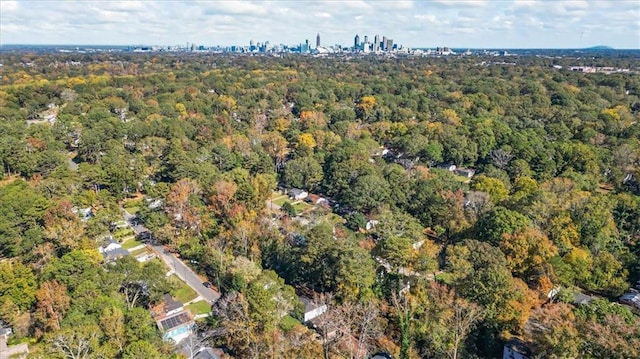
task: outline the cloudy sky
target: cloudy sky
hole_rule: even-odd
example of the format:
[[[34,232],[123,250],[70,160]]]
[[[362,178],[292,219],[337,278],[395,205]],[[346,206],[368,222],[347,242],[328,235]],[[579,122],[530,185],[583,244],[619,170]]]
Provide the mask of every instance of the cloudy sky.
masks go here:
[[[375,34],[385,35],[398,43],[411,47],[426,47],[443,46],[469,48],[574,48],[604,45],[620,48],[640,48],[640,1],[636,0],[430,0],[370,0],[317,0],[261,1],[227,0],[195,1],[114,1],[110,0],[96,1],[81,0],[75,1],[20,1],[0,0],[0,44],[57,44],[170,45],[192,43],[200,45],[247,45],[251,39],[257,42],[268,40],[272,43],[296,44],[308,39],[314,45],[316,33],[320,33],[323,45],[339,44],[351,45],[355,34],[368,35],[371,40]]]

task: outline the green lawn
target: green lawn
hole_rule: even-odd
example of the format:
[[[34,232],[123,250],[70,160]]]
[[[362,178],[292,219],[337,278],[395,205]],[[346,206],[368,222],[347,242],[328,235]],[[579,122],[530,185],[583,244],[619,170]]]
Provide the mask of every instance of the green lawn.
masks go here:
[[[126,210],[127,208],[128,212],[130,208],[138,207],[142,205],[143,201],[142,199],[137,199],[139,200],[129,200],[125,201],[123,205]]]
[[[131,207],[127,208],[127,212],[128,212],[132,215],[138,214],[136,213],[139,212],[140,208],[139,206],[133,206],[135,207]]]
[[[197,292],[190,287],[185,283],[173,274],[169,279],[172,284],[174,284],[174,290],[170,293],[174,298],[183,303],[189,302],[194,299],[198,296]]]
[[[294,204],[293,205],[293,206],[298,214],[299,214],[307,210],[312,207],[310,205],[304,202],[299,202]]]
[[[113,237],[117,240],[123,239],[123,238],[131,236],[135,236],[135,234],[131,228],[129,227],[125,227],[127,228],[122,228],[118,229],[114,232]]]
[[[342,217],[337,214],[333,213],[330,213],[327,215],[330,222],[334,224],[342,224],[346,223],[346,220]]]
[[[462,183],[470,183],[472,179],[465,176],[453,175],[454,179]]]
[[[450,273],[442,272],[444,273],[437,274],[435,278],[437,281],[447,283],[445,284],[452,285],[453,283],[453,279]]]
[[[281,319],[280,326],[284,331],[289,331],[295,327],[302,324],[298,321],[298,320],[289,315],[286,315]]]
[[[289,201],[289,198],[287,196],[284,196],[277,198],[272,201],[275,204],[279,206],[282,206],[284,203]]]
[[[185,307],[194,315],[205,314],[207,314],[211,312],[211,305],[206,302],[206,301],[202,300],[191,304]]]
[[[122,244],[122,248],[127,250],[131,248],[135,247],[142,244],[143,243],[134,239],[129,239]]]

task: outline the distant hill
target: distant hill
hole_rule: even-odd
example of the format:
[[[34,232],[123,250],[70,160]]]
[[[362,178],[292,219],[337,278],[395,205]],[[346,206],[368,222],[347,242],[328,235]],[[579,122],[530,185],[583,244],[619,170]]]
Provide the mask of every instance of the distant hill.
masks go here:
[[[583,50],[611,50],[615,49],[609,46],[601,45],[597,45],[599,46],[588,47],[590,48],[586,48]]]

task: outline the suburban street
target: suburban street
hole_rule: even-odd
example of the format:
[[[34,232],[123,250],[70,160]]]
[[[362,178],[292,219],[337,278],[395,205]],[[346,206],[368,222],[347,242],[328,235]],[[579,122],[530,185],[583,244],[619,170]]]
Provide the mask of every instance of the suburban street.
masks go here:
[[[220,298],[220,294],[216,291],[203,285],[203,279],[194,272],[181,260],[172,253],[166,252],[163,246],[154,244],[147,244],[147,247],[151,248],[176,275],[179,278],[189,285],[193,289],[206,301],[211,304],[212,304]],[[124,216],[126,221],[137,235],[148,230],[147,228],[140,224],[135,222],[135,217],[123,209]]]

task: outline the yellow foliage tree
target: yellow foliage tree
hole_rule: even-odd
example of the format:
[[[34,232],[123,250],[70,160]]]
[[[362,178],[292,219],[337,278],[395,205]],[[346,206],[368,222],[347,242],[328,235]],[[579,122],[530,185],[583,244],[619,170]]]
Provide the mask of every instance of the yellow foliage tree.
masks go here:
[[[500,248],[506,256],[507,266],[510,270],[520,276],[529,276],[540,271],[550,258],[557,253],[557,249],[544,233],[538,230],[531,228],[526,228],[523,232],[512,234],[504,234],[500,243]]]
[[[304,133],[298,136],[296,147],[298,148],[301,147],[306,147],[310,149],[314,149],[315,148],[317,144],[312,134],[308,133]]]
[[[461,124],[461,120],[456,111],[452,109],[444,109],[442,112],[442,116],[445,123],[454,126],[458,126]]]
[[[177,103],[175,106],[176,111],[180,113],[181,117],[183,117],[183,118],[187,116],[186,106],[182,103]]]

